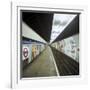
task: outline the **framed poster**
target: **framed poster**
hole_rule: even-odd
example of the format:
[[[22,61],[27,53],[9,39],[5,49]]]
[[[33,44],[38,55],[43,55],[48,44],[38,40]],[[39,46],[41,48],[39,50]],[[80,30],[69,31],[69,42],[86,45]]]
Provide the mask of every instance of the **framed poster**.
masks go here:
[[[18,3],[15,2],[11,3],[11,18],[12,40],[12,60],[11,64],[12,64],[11,86],[14,87],[30,87],[34,85],[36,86],[40,86],[54,85],[55,83],[59,85],[66,84],[74,84],[85,83],[85,79],[87,82],[86,75],[86,71],[85,62],[84,58],[83,53],[85,50],[83,44],[83,34],[85,33],[86,27],[86,8],[82,7],[72,7],[64,6],[58,7],[51,5],[51,7],[46,7],[48,6],[43,7],[42,5],[40,6],[32,6],[28,3]]]

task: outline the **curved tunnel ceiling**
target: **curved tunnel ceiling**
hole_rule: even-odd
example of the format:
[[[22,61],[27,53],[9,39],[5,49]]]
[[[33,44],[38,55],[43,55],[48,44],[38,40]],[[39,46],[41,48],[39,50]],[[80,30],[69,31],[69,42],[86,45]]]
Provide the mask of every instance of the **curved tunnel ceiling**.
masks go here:
[[[61,13],[47,12],[49,13],[45,12],[37,12],[39,11],[35,12],[29,12],[31,11],[27,12],[29,11],[24,12],[23,10],[22,15],[22,20],[31,28],[38,34],[47,42],[49,43],[53,43],[57,41],[59,41],[63,39],[73,35],[79,33],[79,13]],[[60,26],[62,30],[63,31],[58,30],[61,32],[58,32],[57,36],[51,41],[52,38],[50,37],[52,37],[53,25],[55,25],[55,27],[59,27],[60,30]],[[55,14],[58,18],[55,19]],[[66,27],[64,28],[61,27]]]
[[[52,43],[56,42],[71,36],[79,33],[79,13],[71,22],[63,31]]]
[[[58,36],[59,35],[60,35],[69,24],[76,16],[76,14],[54,14],[53,22],[52,27],[51,37],[50,42],[51,44]]]
[[[51,13],[44,13],[30,12],[23,12],[22,14],[22,18],[25,23],[29,26],[37,33],[45,40],[48,42],[50,41],[50,38],[52,27],[53,14]]]

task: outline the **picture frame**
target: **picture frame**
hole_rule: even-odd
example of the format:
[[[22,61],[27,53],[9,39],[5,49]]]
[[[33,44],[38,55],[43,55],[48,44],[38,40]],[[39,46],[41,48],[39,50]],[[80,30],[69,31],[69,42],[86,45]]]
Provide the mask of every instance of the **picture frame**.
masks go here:
[[[47,6],[46,4],[46,6],[40,5],[41,6],[36,5],[32,5],[29,3],[13,2],[11,2],[11,47],[12,45],[11,54],[12,52],[11,59],[11,87],[14,88],[23,87],[21,88],[26,87],[33,87],[33,86],[37,87],[44,86],[44,87],[49,86],[64,85],[68,85],[75,84],[75,85],[87,83],[87,62],[85,58],[84,52],[86,51],[85,48],[83,40],[86,40],[85,35],[87,34],[85,34],[87,29],[86,28],[87,25],[86,21],[86,17],[87,11],[86,7],[82,6],[66,6],[62,5],[57,7],[57,5],[51,5]],[[20,62],[22,54],[21,53],[21,27],[20,22],[21,16],[20,14],[21,10],[25,10],[40,11],[47,11],[51,12],[49,11],[60,12],[71,12],[69,13],[76,12],[81,13],[80,16],[79,24],[80,26],[79,31],[80,29],[80,34],[79,38],[80,40],[79,44],[80,50],[79,56],[80,62],[79,60],[80,64],[80,75],[76,76],[67,76],[51,77],[41,77],[25,78],[21,78],[21,67],[20,69],[21,62]]]

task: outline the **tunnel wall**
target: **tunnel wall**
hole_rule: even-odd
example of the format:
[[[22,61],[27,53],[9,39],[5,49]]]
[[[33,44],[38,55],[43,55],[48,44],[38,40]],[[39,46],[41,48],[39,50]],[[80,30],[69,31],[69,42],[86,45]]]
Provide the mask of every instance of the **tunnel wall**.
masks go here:
[[[79,34],[77,34],[75,35],[70,37],[66,39],[64,39],[55,43],[52,44],[52,46],[56,48],[58,50],[62,52],[72,58],[76,61],[79,62]]]
[[[34,31],[31,27],[30,29],[30,25],[29,27],[26,23],[22,22],[22,36],[30,39],[36,40],[41,42],[46,43],[46,41],[35,32]]]

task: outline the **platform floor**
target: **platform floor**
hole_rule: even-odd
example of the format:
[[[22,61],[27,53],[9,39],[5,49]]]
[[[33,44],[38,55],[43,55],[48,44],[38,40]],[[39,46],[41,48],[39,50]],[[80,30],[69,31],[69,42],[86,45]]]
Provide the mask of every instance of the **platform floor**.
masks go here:
[[[25,77],[43,77],[56,76],[60,75],[61,76],[66,76],[75,75],[79,75],[79,63],[74,60],[66,55],[62,53],[56,49],[52,47],[50,47],[48,46],[34,61],[25,68],[23,70],[22,76]]]
[[[56,70],[53,60],[51,56],[52,56],[51,53],[52,55],[50,47],[47,47],[46,50],[43,51],[36,59],[23,70],[23,77],[41,77],[45,76],[43,77],[52,76],[57,76]]]

